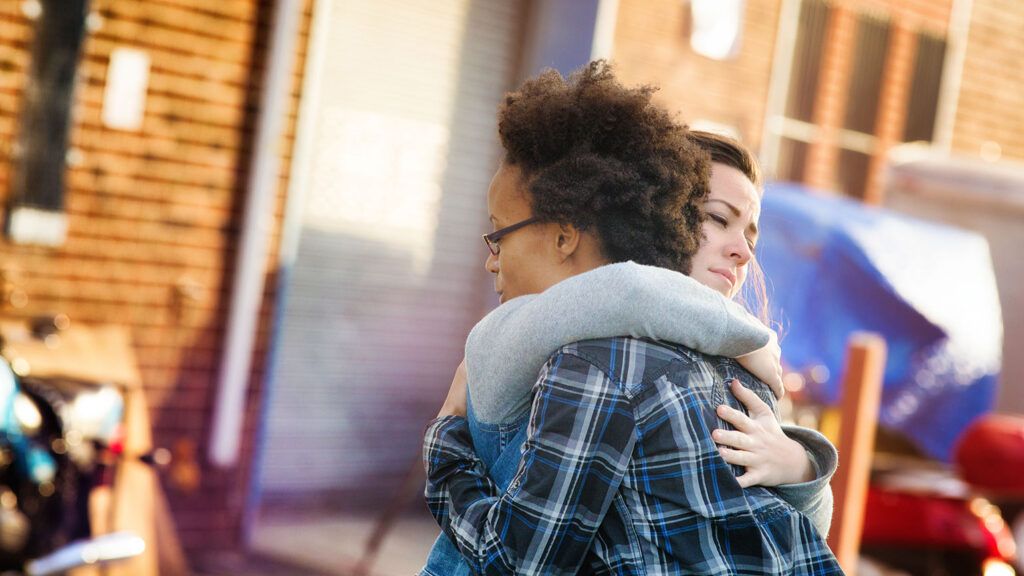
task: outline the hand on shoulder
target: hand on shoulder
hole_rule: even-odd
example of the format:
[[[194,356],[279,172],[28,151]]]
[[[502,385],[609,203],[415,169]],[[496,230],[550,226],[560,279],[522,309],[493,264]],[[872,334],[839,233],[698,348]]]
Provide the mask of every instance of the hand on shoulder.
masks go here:
[[[752,391],[746,388],[738,381],[734,380],[731,388],[734,394],[748,409],[749,415],[723,404],[717,408],[718,415],[733,426],[735,430],[718,429],[712,433],[712,437],[719,446],[719,451],[726,462],[747,468],[745,473],[736,478],[743,488],[755,485],[773,486],[806,482],[814,479],[815,471],[808,455],[801,444],[786,436],[770,407]]]

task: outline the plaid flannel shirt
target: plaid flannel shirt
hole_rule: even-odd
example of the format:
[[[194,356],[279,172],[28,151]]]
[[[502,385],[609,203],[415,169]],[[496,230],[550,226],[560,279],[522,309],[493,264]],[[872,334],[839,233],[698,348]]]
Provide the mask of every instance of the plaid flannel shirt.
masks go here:
[[[611,338],[576,343],[562,348],[546,363],[535,386],[527,439],[516,476],[507,490],[499,493],[475,454],[465,418],[450,416],[434,420],[427,428],[424,443],[427,506],[475,572],[483,574],[842,574],[837,562],[813,524],[765,487],[740,488],[735,469],[721,458],[710,431],[727,425],[714,411],[722,402],[743,409],[725,387],[735,377],[773,404],[771,393],[730,359],[704,356],[685,348],[632,338]]]

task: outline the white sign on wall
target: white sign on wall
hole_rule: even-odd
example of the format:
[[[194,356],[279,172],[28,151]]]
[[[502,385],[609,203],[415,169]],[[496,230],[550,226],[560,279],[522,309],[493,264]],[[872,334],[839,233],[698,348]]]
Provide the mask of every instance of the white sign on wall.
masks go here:
[[[737,56],[740,50],[745,9],[745,0],[691,0],[692,31],[690,40],[691,48],[698,54],[717,60],[725,60]]]
[[[135,131],[140,129],[143,121],[150,63],[149,55],[141,50],[126,48],[116,48],[111,55],[104,95],[102,121],[105,126],[117,129]]]

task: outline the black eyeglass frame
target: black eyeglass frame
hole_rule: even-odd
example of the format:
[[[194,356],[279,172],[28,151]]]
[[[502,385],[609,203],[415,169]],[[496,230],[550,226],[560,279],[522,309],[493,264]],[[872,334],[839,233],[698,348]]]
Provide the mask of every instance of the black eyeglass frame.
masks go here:
[[[542,219],[537,216],[533,216],[522,221],[500,229],[490,233],[481,235],[490,252],[497,257],[500,253],[500,247],[499,243],[502,238],[515,231],[524,227],[541,221]]]

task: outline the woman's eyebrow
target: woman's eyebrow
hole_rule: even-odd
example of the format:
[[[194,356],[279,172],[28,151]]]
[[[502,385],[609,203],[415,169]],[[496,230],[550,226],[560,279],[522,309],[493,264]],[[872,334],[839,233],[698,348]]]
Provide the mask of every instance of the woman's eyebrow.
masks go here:
[[[707,202],[718,202],[723,204],[728,207],[731,212],[736,216],[740,216],[741,212],[735,205],[725,200],[717,198],[707,200]],[[759,229],[756,222],[751,222],[747,229],[750,234],[756,239],[759,235]]]
[[[741,212],[736,206],[729,202],[722,199],[715,198],[707,200],[708,203],[713,202],[719,202],[726,205],[733,213],[736,216],[740,216]]]

